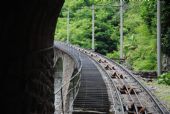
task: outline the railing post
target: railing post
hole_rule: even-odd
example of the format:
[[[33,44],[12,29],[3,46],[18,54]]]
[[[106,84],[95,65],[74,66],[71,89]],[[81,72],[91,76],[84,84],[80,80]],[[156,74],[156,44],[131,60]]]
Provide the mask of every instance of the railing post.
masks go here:
[[[62,87],[61,89],[61,96],[62,106],[62,110],[63,114],[64,114],[64,105],[63,100],[63,96]]]
[[[74,87],[74,78],[73,81],[73,101],[74,99],[74,94],[75,96]]]

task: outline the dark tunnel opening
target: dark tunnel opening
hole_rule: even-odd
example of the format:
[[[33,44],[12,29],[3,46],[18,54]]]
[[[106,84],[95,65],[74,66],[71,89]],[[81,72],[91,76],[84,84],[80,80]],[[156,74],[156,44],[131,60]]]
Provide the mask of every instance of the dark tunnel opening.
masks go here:
[[[0,11],[1,16],[0,27],[0,38],[1,46],[0,44],[1,54],[1,66],[0,70],[1,82],[1,111],[5,114],[54,114],[54,88],[53,81],[54,83],[53,75],[54,71],[53,70],[53,40],[55,28],[58,16],[62,6],[65,0],[28,0],[30,1],[22,0],[17,0],[15,1],[5,1],[2,3],[0,5],[1,10]]]

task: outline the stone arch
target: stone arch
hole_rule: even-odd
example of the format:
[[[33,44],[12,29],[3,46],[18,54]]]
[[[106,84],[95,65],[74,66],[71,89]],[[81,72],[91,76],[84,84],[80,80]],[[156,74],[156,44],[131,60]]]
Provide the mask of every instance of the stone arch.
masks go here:
[[[63,78],[63,59],[60,57],[58,57],[54,67],[54,90],[55,98],[54,102],[55,110],[61,107],[59,107],[59,106],[61,98],[61,94],[59,91],[57,94],[57,91],[61,88],[62,84],[63,80],[62,82]]]
[[[63,60],[60,56],[57,60],[57,61],[54,67],[54,91],[58,90],[59,88],[60,86],[61,88],[63,77]]]

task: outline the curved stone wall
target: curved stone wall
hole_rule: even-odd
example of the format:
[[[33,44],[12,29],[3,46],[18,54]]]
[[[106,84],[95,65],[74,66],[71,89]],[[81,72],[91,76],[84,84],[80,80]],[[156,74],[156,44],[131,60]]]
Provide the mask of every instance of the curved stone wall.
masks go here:
[[[1,78],[1,105],[1,112],[9,114],[54,114],[54,104],[53,67],[53,56],[54,56],[52,47],[55,28],[58,16],[62,7],[64,0],[10,0],[12,1],[6,0],[0,4],[0,12],[1,16],[0,27],[0,46],[1,54],[0,58],[1,62],[0,74]]]
[[[58,60],[62,59],[63,69],[62,76],[63,74],[62,80],[62,84],[64,84],[68,82],[69,82],[69,81],[71,78],[73,74],[75,66],[76,65],[74,60],[67,54],[56,48],[54,52],[54,63],[57,63],[58,61]],[[62,91],[63,95],[64,105],[64,110],[66,110],[70,107],[67,106],[69,105],[67,99],[68,99],[66,95],[65,97],[66,94],[67,96],[68,90],[70,83],[69,83],[65,85]],[[58,106],[58,102],[56,101],[55,101],[57,110],[55,113],[56,114],[60,114],[60,112],[57,107]],[[60,94],[56,94],[55,97],[60,99]],[[55,87],[54,89],[58,88],[59,87]],[[57,84],[53,83],[55,84],[53,85],[59,85]],[[54,77],[58,77],[56,76],[54,75]],[[56,70],[58,69],[53,69]],[[60,108],[61,110],[61,105]],[[54,99],[56,100],[58,99]],[[58,110],[58,113],[57,112]]]

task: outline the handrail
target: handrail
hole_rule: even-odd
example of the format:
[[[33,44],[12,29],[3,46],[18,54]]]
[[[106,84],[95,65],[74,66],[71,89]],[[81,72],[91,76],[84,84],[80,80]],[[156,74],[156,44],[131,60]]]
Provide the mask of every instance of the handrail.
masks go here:
[[[82,64],[78,72],[68,81],[60,87],[57,91],[58,92],[53,93],[56,94],[62,89],[60,88],[63,88],[65,86],[71,81],[79,74],[80,74],[82,66]]]
[[[77,67],[80,67],[80,65],[79,64],[81,61],[80,61],[80,56],[79,59],[78,59],[79,61],[77,61],[77,59],[75,59],[76,57],[74,57],[74,54],[70,53],[69,50],[71,48],[75,50],[74,48],[72,48],[70,44],[66,44],[62,42],[59,42],[58,44],[61,44],[67,46],[67,48],[69,47],[69,49],[64,49],[64,47],[61,47],[58,45],[58,46],[54,46],[54,48],[58,48],[59,50],[62,50],[63,52],[67,53],[70,57],[73,58],[77,65]],[[66,48],[66,47],[65,48]],[[80,54],[80,53],[79,54]]]
[[[63,114],[65,114],[64,104],[64,100],[63,97],[65,97],[69,95],[72,95],[72,97],[73,97],[71,102],[73,102],[69,104],[71,104],[72,105],[76,96],[79,90],[80,85],[81,83],[80,78],[81,80],[81,76],[82,64],[80,58],[80,54],[78,51],[78,60],[74,58],[77,58],[73,56],[75,55],[71,55],[71,54],[66,52],[66,50],[61,50],[63,51],[71,56],[71,59],[72,57],[75,61],[76,63],[77,61],[77,67],[79,67],[77,73],[70,78],[72,79],[70,79],[65,83],[54,93],[55,95],[60,94],[59,97],[60,95],[60,99],[58,107],[59,106],[63,106],[60,108],[63,108],[59,111],[62,111]],[[71,88],[70,88],[69,89],[68,87],[67,94],[63,95],[63,88],[67,85],[69,84]],[[75,82],[76,80],[76,84],[74,84],[74,80]],[[72,84],[73,82],[72,87],[71,86],[70,83],[71,85],[71,82]],[[71,107],[70,105],[69,108]],[[63,45],[65,45],[64,43]],[[70,96],[69,97],[70,100]]]
[[[76,98],[79,88],[79,87],[81,83],[80,79],[81,77],[81,71],[82,67],[81,65],[80,70],[75,74],[77,75],[74,75],[71,79],[61,86],[59,90],[53,94],[56,94],[54,95],[61,93],[60,95],[61,97],[60,96],[60,101],[59,105],[61,105],[61,102],[63,106],[63,101],[65,100],[61,99],[64,97],[62,96],[67,96],[68,95],[72,93],[70,92],[74,92],[72,91],[76,90],[74,95],[72,96],[73,98],[72,103],[69,103],[72,105],[75,98]],[[73,87],[69,89],[67,94],[66,95],[62,95],[64,94],[62,92],[64,87],[72,81],[74,81],[74,80],[77,76],[78,78],[78,80],[76,84],[75,83],[75,87],[73,84]],[[62,110],[63,114],[64,114],[65,111],[63,107],[62,106]],[[77,86],[78,88],[76,91]]]

